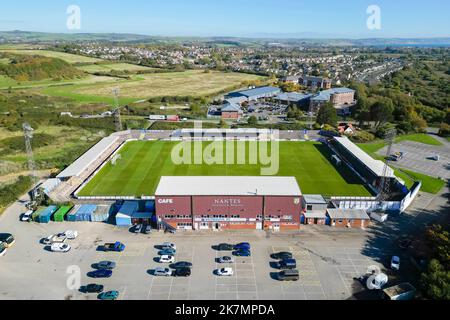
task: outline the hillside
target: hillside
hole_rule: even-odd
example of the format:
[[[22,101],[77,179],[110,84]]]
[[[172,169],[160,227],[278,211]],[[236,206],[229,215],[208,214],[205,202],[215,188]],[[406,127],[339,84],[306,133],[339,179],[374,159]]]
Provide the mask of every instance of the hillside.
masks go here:
[[[36,81],[48,79],[60,80],[67,79],[71,79],[83,77],[85,73],[66,62],[60,59],[40,56],[17,55],[8,53],[0,53],[0,75],[6,76],[17,81]]]

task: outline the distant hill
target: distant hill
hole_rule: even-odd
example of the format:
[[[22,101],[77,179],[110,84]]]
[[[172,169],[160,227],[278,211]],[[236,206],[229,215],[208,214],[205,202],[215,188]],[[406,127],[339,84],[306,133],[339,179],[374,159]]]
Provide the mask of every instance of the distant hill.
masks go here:
[[[262,34],[247,38],[239,37],[169,37],[132,34],[104,33],[47,33],[23,31],[0,31],[0,44],[16,43],[44,43],[88,41],[105,42],[140,43],[146,44],[189,43],[206,43],[211,45],[226,46],[260,46],[276,44],[287,45],[318,46],[446,46],[450,46],[450,37],[432,38],[376,38],[364,39],[326,38],[327,35],[322,35],[313,33],[267,34]]]
[[[0,53],[0,74],[11,78],[17,81],[36,81],[50,79],[60,80],[65,79],[72,79],[81,77],[85,75],[85,73],[66,62],[60,59],[40,56],[18,55],[7,53]]]

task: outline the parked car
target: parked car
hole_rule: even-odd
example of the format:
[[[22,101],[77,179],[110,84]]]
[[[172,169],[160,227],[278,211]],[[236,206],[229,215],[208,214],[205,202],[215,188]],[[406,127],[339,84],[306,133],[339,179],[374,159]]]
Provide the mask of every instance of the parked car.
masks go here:
[[[67,244],[61,243],[53,243],[50,248],[52,252],[69,252],[71,250],[71,246]]]
[[[116,263],[115,262],[107,261],[101,261],[96,265],[97,269],[102,270],[111,270],[115,269],[116,265]]]
[[[158,252],[158,254],[162,256],[165,255],[170,255],[172,256],[176,254],[176,250],[172,249],[165,249]]]
[[[249,257],[251,256],[251,252],[248,250],[236,250],[238,251],[234,251],[233,254],[235,256],[245,257]]]
[[[102,285],[94,284],[90,284],[86,286],[80,288],[82,292],[87,293],[99,293],[103,292],[104,288],[104,286]]]
[[[176,277],[189,277],[191,274],[191,269],[187,267],[185,267],[176,269],[175,270],[173,274]]]
[[[168,249],[172,249],[176,250],[176,245],[172,243],[166,242],[162,244],[161,247],[162,250]]]
[[[223,256],[225,257],[221,257],[218,259],[219,263],[225,264],[230,263],[234,263],[234,259],[232,257],[228,256]]]
[[[232,268],[221,268],[216,270],[216,274],[219,276],[233,276],[234,273]]]
[[[147,225],[144,229],[144,233],[146,234],[150,234],[152,232],[152,228],[151,225]]]
[[[298,281],[299,279],[299,271],[294,269],[295,270],[285,270],[278,273],[278,280],[283,281]]]
[[[248,243],[240,243],[234,246],[235,251],[236,250],[250,250],[251,248],[250,244]]]
[[[400,257],[396,256],[393,256],[391,260],[391,268],[394,270],[399,271],[400,267]]]
[[[20,219],[23,222],[30,222],[32,219],[32,214],[35,212],[31,210],[26,211],[28,212],[23,213]]]
[[[98,297],[101,300],[117,300],[119,296],[119,292],[117,291],[108,291],[110,292],[105,292],[100,294]]]
[[[156,268],[154,271],[154,276],[171,276],[172,274],[172,270],[168,268]]]
[[[0,257],[5,255],[6,253],[6,245],[5,247],[4,243],[0,242]]]
[[[67,239],[71,240],[75,240],[78,236],[78,231],[74,230],[69,230],[65,231],[65,232],[61,234],[61,236],[65,236]]]
[[[143,225],[141,224],[137,225],[134,227],[134,233],[139,234],[141,233],[143,229]]]
[[[280,269],[285,269],[283,270],[290,269],[296,269],[297,267],[296,260],[294,259],[285,259],[280,261],[279,264]]]
[[[162,255],[159,260],[160,263],[174,263],[175,261],[175,260],[174,256],[168,255]]]
[[[279,260],[290,259],[294,258],[293,257],[292,253],[288,252],[278,252],[280,253],[275,253],[271,255],[271,258]]]
[[[192,267],[192,263],[183,261],[179,262],[178,262],[174,264],[170,265],[170,267],[174,269],[185,268],[190,268]]]
[[[234,246],[230,244],[222,243],[223,244],[219,244],[217,247],[219,251],[232,251],[234,248]]]
[[[10,248],[15,243],[15,239],[12,234],[7,233],[4,233],[0,234],[0,242],[3,242],[6,248]]]
[[[111,270],[101,269],[99,270],[93,271],[88,273],[88,276],[92,278],[109,278],[111,277],[113,273]]]
[[[103,250],[107,252],[110,251],[117,252],[121,252],[125,250],[125,246],[124,244],[120,242],[115,242],[117,243],[107,243],[103,245]]]

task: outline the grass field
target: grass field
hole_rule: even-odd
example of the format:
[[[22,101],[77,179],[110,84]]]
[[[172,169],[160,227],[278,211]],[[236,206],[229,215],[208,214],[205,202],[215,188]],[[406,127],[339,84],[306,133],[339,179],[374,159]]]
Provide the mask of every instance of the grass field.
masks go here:
[[[102,72],[121,71],[135,72],[140,71],[146,71],[153,70],[153,68],[152,68],[136,65],[125,63],[113,63],[109,64],[94,64],[82,66],[78,67],[78,69],[90,73]]]
[[[120,152],[121,158],[114,167],[110,162],[98,173],[78,195],[83,196],[131,196],[154,195],[161,176],[257,176],[261,174],[260,165],[174,165],[171,159],[171,152],[177,142],[146,142],[138,141],[127,143]],[[280,169],[277,176],[295,176],[304,194],[317,194],[343,196],[370,196],[370,192],[365,187],[359,179],[344,166],[337,169],[329,162],[330,152],[327,147],[319,143],[309,142],[281,142],[280,147]],[[206,148],[209,143],[205,142],[202,148]]]
[[[0,52],[12,53],[17,54],[34,55],[38,55],[53,58],[58,58],[72,64],[79,63],[92,63],[104,61],[96,58],[87,57],[79,55],[72,54],[54,51],[42,50],[38,50],[16,49],[8,49],[0,48]]]

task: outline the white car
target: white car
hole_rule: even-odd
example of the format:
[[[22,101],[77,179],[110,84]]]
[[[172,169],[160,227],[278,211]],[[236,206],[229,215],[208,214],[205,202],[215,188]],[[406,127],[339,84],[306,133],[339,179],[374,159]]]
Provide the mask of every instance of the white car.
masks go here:
[[[172,270],[168,268],[156,268],[154,271],[154,276],[165,276],[167,277],[172,275]]]
[[[174,263],[175,261],[175,260],[174,256],[166,255],[164,255],[160,257],[159,262],[162,263]]]
[[[218,263],[225,264],[230,263],[234,263],[234,259],[233,258],[228,256],[223,256],[225,257],[220,257],[218,261],[220,262]]]
[[[51,245],[51,251],[56,252],[69,252],[71,248],[70,245],[62,243],[55,243]]]
[[[216,270],[216,274],[219,276],[233,276],[234,273],[232,268],[221,268]]]
[[[167,242],[166,242],[162,244],[161,247],[163,250],[166,249],[172,249],[176,250],[177,248],[175,244]]]
[[[31,221],[32,216],[33,212],[34,211],[30,210],[26,212],[22,215],[21,220],[23,222],[27,222]]]
[[[72,230],[67,230],[69,231],[65,231],[62,235],[66,237],[67,239],[72,240],[76,239],[78,236],[78,231]]]
[[[393,256],[391,260],[391,268],[394,270],[399,271],[400,267],[400,257],[396,256]]]

